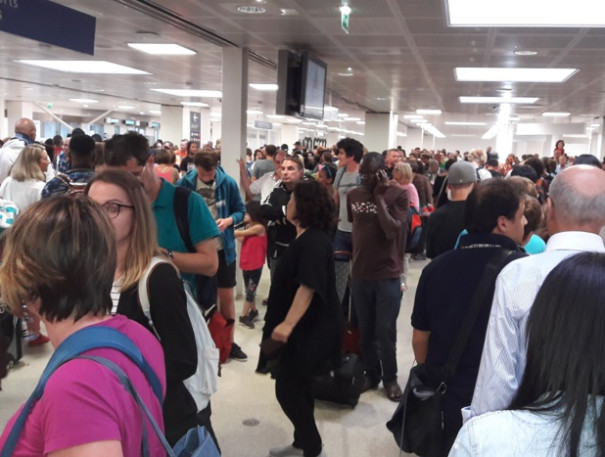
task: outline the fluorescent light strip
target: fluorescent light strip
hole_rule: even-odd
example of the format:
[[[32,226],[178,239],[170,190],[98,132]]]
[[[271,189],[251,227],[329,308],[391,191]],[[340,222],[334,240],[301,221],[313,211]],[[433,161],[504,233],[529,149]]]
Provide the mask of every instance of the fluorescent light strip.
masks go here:
[[[69,100],[77,103],[90,104],[98,103],[99,101],[94,99],[78,98],[72,98],[74,99],[69,99]]]
[[[544,117],[566,117],[570,116],[571,113],[567,112],[546,112],[542,113],[543,118]]]
[[[197,53],[192,50],[179,45],[174,43],[127,43],[129,47],[133,48],[148,54],[155,55],[194,55]]]
[[[570,68],[518,68],[496,67],[485,68],[481,67],[457,67],[455,70],[455,77],[457,81],[478,82],[533,82],[556,83],[562,83],[568,79],[578,71],[578,69]]]
[[[448,25],[458,27],[561,27],[600,28],[605,27],[605,11],[602,0],[576,0],[572,3],[568,2],[554,2],[550,0],[489,0],[447,0]]]
[[[484,126],[488,124],[484,122],[464,122],[450,121],[446,121],[445,123],[446,125],[455,126]]]
[[[417,115],[404,115],[404,118],[407,119],[421,119],[424,117],[421,115],[415,114]]]
[[[200,102],[180,102],[181,105],[191,107],[202,107],[206,108],[210,106],[208,104]]]
[[[189,97],[212,98],[222,98],[222,92],[213,90],[203,90],[181,89],[150,89],[150,90],[180,97]]]
[[[481,97],[463,96],[459,96],[460,103],[492,104],[508,103],[513,104],[532,104],[536,102],[539,98],[535,97],[512,97],[508,98],[500,97]]]
[[[441,110],[435,109],[417,109],[416,112],[417,114],[422,115],[439,115],[443,112]]]
[[[129,67],[105,61],[101,61],[85,60],[81,61],[63,60],[16,60],[16,62],[24,64],[63,72],[74,73],[114,74],[148,75],[150,73]]]
[[[262,111],[258,110],[250,109],[252,110],[248,110],[245,112],[249,115],[262,115],[263,113]]]
[[[564,134],[561,136],[568,138],[590,138],[590,136],[585,134]]]
[[[277,91],[278,89],[278,85],[276,84],[268,84],[254,83],[250,83],[249,86],[254,89],[256,90],[263,91]]]

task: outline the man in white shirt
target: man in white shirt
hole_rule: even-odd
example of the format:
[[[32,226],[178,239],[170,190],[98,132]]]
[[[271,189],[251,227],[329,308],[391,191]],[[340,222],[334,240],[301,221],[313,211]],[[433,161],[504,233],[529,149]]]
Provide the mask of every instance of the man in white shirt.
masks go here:
[[[505,409],[514,397],[523,376],[526,360],[526,325],[528,316],[536,295],[545,278],[556,265],[568,256],[583,251],[605,252],[605,248],[599,233],[605,222],[605,171],[591,166],[579,165],[565,170],[555,177],[551,185],[546,214],[547,231],[551,234],[544,253],[517,260],[506,266],[498,276],[476,385],[470,409],[466,408],[462,411],[464,420],[487,412]]]
[[[20,118],[15,125],[15,136],[5,143],[0,150],[0,183],[8,176],[13,165],[16,161],[24,147],[33,143],[36,138],[36,127],[34,121],[28,118]]]
[[[251,181],[251,178],[249,177],[245,168],[245,162],[240,159],[238,161],[240,165],[240,182],[246,195],[247,200],[252,199],[264,203],[274,188],[281,178],[281,166],[286,154],[284,150],[279,150],[274,154],[272,159],[274,164],[275,170],[266,173],[258,179]]]

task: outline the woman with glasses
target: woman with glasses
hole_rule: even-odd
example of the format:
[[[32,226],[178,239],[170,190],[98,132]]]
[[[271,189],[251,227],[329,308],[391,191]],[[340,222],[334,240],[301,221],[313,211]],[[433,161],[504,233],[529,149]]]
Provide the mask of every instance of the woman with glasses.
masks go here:
[[[117,250],[117,261],[112,292],[112,313],[122,314],[144,326],[158,337],[164,350],[167,381],[166,398],[164,404],[164,418],[167,438],[172,445],[192,427],[198,424],[204,425],[213,436],[210,424],[210,410],[208,406],[199,418],[196,403],[182,382],[196,373],[198,361],[194,333],[187,313],[186,296],[182,282],[175,267],[171,263],[161,262],[152,269],[144,286],[147,290],[150,319],[144,313],[139,295],[139,282],[150,266],[153,258],[162,255],[158,245],[156,227],[150,204],[140,181],[128,172],[117,170],[107,170],[93,178],[88,184],[85,193],[105,210],[114,228]]]
[[[44,322],[52,345],[58,351],[65,350],[63,344],[68,338],[81,329],[94,327],[117,331],[131,339],[137,346],[159,380],[164,392],[166,381],[161,346],[150,333],[123,316],[111,316],[110,292],[116,263],[116,247],[111,224],[101,208],[88,199],[60,196],[35,203],[20,216],[8,232],[0,272],[1,300],[9,305],[12,314],[37,316]],[[50,456],[57,457],[140,456],[143,427],[141,412],[115,375],[94,360],[74,359],[60,366],[49,378],[41,398],[31,409],[14,448],[3,449],[16,421],[17,414],[8,423],[0,439],[0,449],[14,457]],[[162,427],[162,407],[144,373],[125,355],[113,349],[99,348],[82,354],[86,356],[96,355],[110,360],[124,370],[157,422]],[[165,450],[150,427],[146,427],[150,457],[166,456]]]

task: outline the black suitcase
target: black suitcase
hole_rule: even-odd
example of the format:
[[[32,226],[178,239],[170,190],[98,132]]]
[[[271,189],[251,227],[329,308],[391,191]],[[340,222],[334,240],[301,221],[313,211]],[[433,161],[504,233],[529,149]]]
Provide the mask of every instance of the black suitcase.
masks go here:
[[[364,369],[363,364],[358,354],[346,353],[343,358],[341,367],[336,370],[330,372],[329,375],[315,377],[313,389],[316,400],[322,400],[355,407],[357,404],[364,385]]]

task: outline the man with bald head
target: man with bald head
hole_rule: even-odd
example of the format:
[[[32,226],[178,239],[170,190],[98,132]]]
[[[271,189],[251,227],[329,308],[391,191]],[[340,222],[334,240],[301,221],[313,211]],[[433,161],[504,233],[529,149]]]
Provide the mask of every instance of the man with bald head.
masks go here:
[[[528,316],[538,291],[549,272],[567,257],[580,252],[605,252],[603,241],[598,234],[605,223],[605,171],[588,165],[578,165],[566,169],[556,176],[550,187],[546,213],[547,230],[550,235],[545,252],[517,260],[506,266],[498,277],[476,385],[470,409],[463,409],[463,415],[465,419],[488,412],[507,408],[517,391],[525,369],[527,336],[526,327]]]
[[[15,125],[15,136],[5,143],[0,151],[0,183],[9,175],[12,166],[19,156],[24,147],[35,142],[36,134],[36,127],[32,119],[26,118],[20,118]]]

